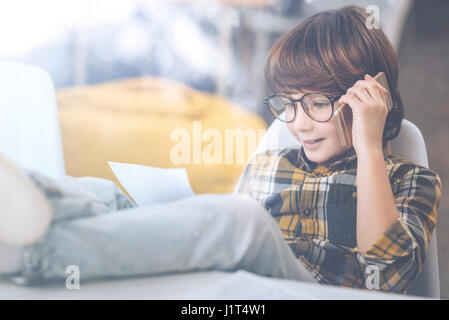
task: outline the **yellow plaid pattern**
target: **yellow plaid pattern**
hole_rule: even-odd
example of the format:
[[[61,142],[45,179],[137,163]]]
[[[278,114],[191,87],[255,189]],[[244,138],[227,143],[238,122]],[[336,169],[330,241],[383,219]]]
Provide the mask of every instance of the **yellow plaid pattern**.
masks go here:
[[[441,180],[437,173],[432,170],[415,164],[400,157],[385,153],[385,162],[400,217],[364,254],[358,251],[356,237],[357,186],[356,187],[357,157],[353,148],[342,154],[319,165],[309,161],[302,148],[288,148],[280,150],[272,150],[256,155],[247,166],[238,192],[244,193],[260,201],[277,222],[286,241],[298,259],[314,276],[320,283],[357,288],[367,288],[368,271],[375,267],[378,271],[379,284],[378,289],[391,292],[405,293],[421,271],[431,236],[436,224],[437,212],[441,197]]]

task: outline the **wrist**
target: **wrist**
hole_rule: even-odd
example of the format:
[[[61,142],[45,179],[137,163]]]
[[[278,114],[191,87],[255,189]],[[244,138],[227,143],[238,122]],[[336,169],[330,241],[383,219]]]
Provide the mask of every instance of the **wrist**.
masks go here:
[[[384,155],[382,147],[382,145],[381,145],[377,147],[370,147],[364,148],[358,151],[357,153],[357,157],[358,161],[374,160],[375,161],[381,160],[383,163],[384,159]]]

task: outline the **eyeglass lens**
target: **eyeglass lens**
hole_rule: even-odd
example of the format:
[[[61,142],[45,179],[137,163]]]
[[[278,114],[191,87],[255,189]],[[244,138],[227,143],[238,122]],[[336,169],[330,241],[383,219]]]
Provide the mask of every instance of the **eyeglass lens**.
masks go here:
[[[330,119],[332,115],[332,104],[330,100],[325,95],[312,93],[304,95],[302,101],[302,105],[304,110],[313,120],[320,121],[326,121]],[[276,95],[269,98],[268,102],[268,106],[273,115],[283,121],[289,122],[293,120],[297,112],[295,112],[292,102],[289,98],[281,95]],[[279,118],[283,112],[285,112],[284,119]]]

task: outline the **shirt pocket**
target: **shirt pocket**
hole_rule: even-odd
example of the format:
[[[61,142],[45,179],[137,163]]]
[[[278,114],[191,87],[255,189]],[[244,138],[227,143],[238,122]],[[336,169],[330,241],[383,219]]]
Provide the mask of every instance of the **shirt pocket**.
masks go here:
[[[351,248],[357,246],[356,235],[357,201],[357,190],[356,186],[352,185],[335,184],[330,187],[327,200],[326,209],[328,235],[329,241],[337,245],[341,245],[351,247]]]

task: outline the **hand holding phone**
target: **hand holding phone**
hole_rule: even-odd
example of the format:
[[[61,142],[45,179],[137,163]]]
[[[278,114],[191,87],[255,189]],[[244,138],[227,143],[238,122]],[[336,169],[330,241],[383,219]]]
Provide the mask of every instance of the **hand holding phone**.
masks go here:
[[[334,118],[341,144],[345,149],[349,149],[353,145],[352,140],[352,124],[353,120],[351,107],[346,104],[339,104],[334,112]],[[386,104],[389,112],[392,109],[393,103],[391,95],[389,89],[388,82],[386,76],[384,72],[379,72],[374,78],[378,83],[388,91],[387,94]]]

